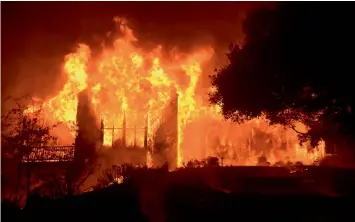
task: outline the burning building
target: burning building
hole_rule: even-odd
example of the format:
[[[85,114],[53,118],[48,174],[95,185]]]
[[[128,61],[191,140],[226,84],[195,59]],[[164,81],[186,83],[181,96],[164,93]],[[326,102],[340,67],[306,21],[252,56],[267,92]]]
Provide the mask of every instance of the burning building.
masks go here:
[[[122,23],[116,18],[121,35],[116,40],[111,48],[103,48],[100,54],[92,56],[90,47],[84,44],[80,44],[76,51],[65,56],[64,69],[67,76],[67,80],[61,91],[55,96],[44,102],[44,108],[48,117],[53,121],[58,121],[69,124],[76,121],[76,113],[84,118],[78,118],[80,137],[88,133],[91,146],[102,138],[103,148],[107,149],[118,144],[126,148],[141,147],[143,151],[150,150],[148,142],[153,140],[152,155],[162,148],[165,160],[174,168],[191,159],[202,159],[208,156],[215,156],[214,145],[215,138],[219,138],[219,142],[222,147],[228,147],[225,157],[226,163],[237,165],[256,164],[258,157],[263,154],[272,162],[288,158],[294,161],[301,161],[309,163],[323,155],[324,147],[320,146],[312,152],[307,151],[307,147],[299,146],[297,135],[292,129],[286,129],[281,126],[270,126],[266,119],[261,117],[242,124],[238,124],[225,120],[220,112],[220,105],[209,106],[207,97],[210,87],[205,85],[201,80],[204,68],[210,62],[214,55],[214,49],[209,45],[196,47],[192,52],[180,52],[176,50],[167,54],[161,45],[152,50],[144,50],[136,46],[137,39],[126,22]],[[267,137],[268,142],[260,143],[263,147],[256,148],[252,141],[259,140],[260,131],[272,136]],[[84,89],[91,96],[83,98],[77,96]],[[101,129],[94,124],[100,117],[102,120]],[[84,105],[76,106],[80,100],[87,104],[91,104],[91,108]],[[243,152],[249,154],[242,158]],[[56,134],[64,133],[64,129]],[[241,157],[236,160],[236,154]]]

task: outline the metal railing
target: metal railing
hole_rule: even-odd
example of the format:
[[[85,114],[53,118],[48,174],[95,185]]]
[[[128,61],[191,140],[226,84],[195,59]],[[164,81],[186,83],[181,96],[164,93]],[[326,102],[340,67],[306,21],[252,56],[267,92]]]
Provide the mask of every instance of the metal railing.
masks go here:
[[[69,146],[63,146],[58,145],[54,146],[33,147],[29,155],[25,155],[22,157],[22,161],[25,162],[69,162],[74,160],[74,154],[75,148],[73,145]]]

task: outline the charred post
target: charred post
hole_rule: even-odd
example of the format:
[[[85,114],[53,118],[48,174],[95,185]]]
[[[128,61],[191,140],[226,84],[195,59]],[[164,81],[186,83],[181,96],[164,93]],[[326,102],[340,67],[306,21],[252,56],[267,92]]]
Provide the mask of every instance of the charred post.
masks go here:
[[[148,114],[146,118],[146,123],[144,129],[144,147],[147,152],[148,148]]]
[[[104,122],[102,118],[101,121],[101,131],[100,138],[100,142],[101,148],[104,144],[104,128],[105,130],[104,126]]]
[[[125,148],[126,146],[126,116],[125,111],[123,116],[122,131],[122,147]]]

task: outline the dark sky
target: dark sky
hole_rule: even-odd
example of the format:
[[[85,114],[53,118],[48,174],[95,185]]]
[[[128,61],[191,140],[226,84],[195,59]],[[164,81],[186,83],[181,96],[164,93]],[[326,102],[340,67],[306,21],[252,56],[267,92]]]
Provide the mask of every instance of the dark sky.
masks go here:
[[[49,95],[62,86],[62,82],[57,81],[64,55],[73,50],[77,43],[83,42],[93,46],[101,42],[107,32],[113,29],[114,25],[112,21],[114,16],[120,16],[128,18],[131,25],[142,46],[147,47],[157,43],[162,44],[166,47],[178,46],[181,50],[187,50],[196,45],[208,42],[213,44],[217,50],[223,51],[229,43],[242,40],[241,23],[247,12],[252,9],[266,4],[264,3],[251,2],[247,3],[239,2],[1,2],[1,29],[2,97],[9,94],[18,96],[27,93],[35,93],[41,96]]]

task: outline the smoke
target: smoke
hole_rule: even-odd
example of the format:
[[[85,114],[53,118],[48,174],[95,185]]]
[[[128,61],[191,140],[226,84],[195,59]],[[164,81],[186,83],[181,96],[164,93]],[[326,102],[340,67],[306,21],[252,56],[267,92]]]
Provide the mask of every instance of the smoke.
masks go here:
[[[111,19],[115,16],[126,17],[135,35],[139,40],[136,45],[147,51],[159,45],[164,45],[164,52],[168,54],[173,49],[188,52],[201,45],[210,45],[223,57],[229,43],[238,41],[243,38],[241,26],[242,21],[248,11],[256,7],[261,7],[261,3],[215,2],[113,2],[98,3],[62,2],[22,3],[8,2],[2,4],[2,94],[4,99],[7,95],[20,96],[27,94],[35,95],[44,99],[58,92],[66,80],[62,72],[63,56],[69,53],[80,41],[88,44],[93,51],[93,55],[99,52],[103,41],[108,45],[115,39],[117,32],[115,25]],[[107,37],[108,30],[113,34]]]

